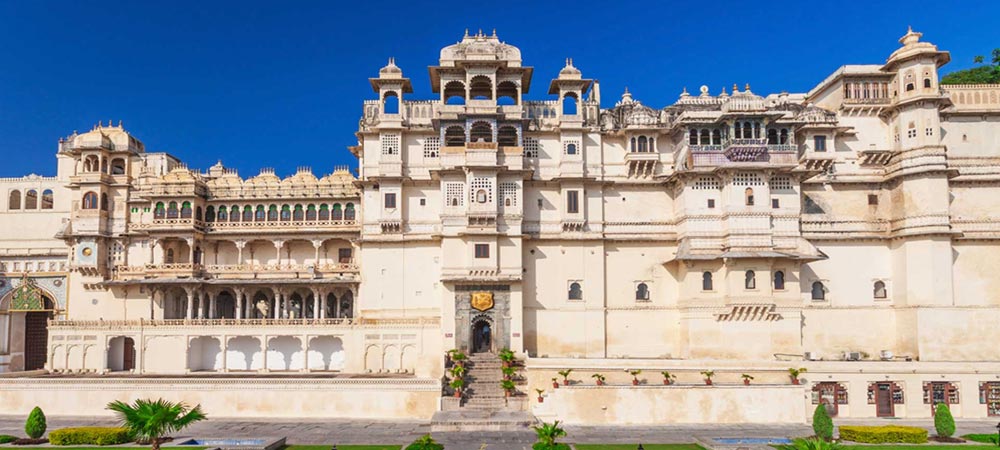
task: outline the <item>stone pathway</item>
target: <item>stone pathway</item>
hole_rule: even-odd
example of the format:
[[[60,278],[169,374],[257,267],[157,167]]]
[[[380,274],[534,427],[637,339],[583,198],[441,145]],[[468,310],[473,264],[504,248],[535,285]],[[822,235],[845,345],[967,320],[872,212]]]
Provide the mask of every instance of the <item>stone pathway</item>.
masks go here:
[[[201,437],[234,438],[265,436],[286,436],[290,444],[361,444],[368,443],[405,444],[430,431],[430,422],[420,421],[324,420],[240,420],[219,418],[197,424],[185,431],[184,435]],[[728,424],[724,425],[694,425],[598,427],[567,426],[568,438],[564,441],[578,443],[689,443],[700,437],[785,437],[811,434],[811,427],[807,425],[771,425]],[[450,449],[463,450],[527,450],[534,441],[534,434],[531,430],[520,432],[489,432],[435,433],[434,437]],[[115,423],[110,417],[48,417],[48,430],[71,426],[111,426]],[[886,419],[848,420],[836,420],[837,425],[879,425],[890,424],[920,426],[933,430],[933,420],[898,420]],[[957,435],[972,433],[996,433],[997,420],[960,420]],[[24,417],[0,416],[0,434],[23,435]]]

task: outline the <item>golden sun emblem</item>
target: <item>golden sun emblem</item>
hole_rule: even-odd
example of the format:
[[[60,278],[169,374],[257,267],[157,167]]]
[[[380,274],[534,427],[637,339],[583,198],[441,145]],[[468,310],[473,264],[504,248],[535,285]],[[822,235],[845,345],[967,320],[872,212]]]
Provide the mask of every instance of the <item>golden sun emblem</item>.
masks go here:
[[[92,250],[90,247],[84,247],[82,251],[83,256],[91,256],[93,251]]]
[[[493,293],[491,292],[474,292],[471,297],[471,306],[475,309],[481,311],[485,311],[490,309],[494,306]]]

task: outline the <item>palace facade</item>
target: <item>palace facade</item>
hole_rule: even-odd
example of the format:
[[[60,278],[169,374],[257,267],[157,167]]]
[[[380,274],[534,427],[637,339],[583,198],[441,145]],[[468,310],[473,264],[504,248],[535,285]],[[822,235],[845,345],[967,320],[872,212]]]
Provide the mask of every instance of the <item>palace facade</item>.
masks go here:
[[[447,349],[483,354],[510,347],[526,360],[524,392],[533,394],[517,408],[571,423],[800,422],[821,402],[840,417],[930,417],[934,403],[949,403],[957,418],[1000,416],[1000,259],[1000,85],[939,85],[939,70],[951,57],[910,30],[884,64],[844,65],[806,93],[756,94],[749,85],[681,93],[675,103],[658,109],[644,104],[628,92],[602,104],[600,85],[569,61],[547,87],[552,100],[525,100],[534,75],[517,48],[481,31],[441,50],[439,64],[430,68],[432,100],[412,100],[413,85],[392,59],[370,81],[376,99],[364,101],[355,147],[357,172],[342,167],[320,177],[306,167],[283,179],[268,168],[247,179],[220,163],[202,172],[165,153],[150,152],[119,124],[106,123],[59,140],[56,177],[0,178],[0,373],[0,399],[17,407],[49,402],[51,410],[100,411],[79,393],[110,399],[171,391],[232,416],[318,416],[427,418],[437,410],[455,408],[442,384]],[[555,389],[550,381],[567,368],[577,383]],[[676,373],[677,384],[664,386],[659,371]],[[607,375],[609,386],[591,386],[594,373]],[[787,369],[808,368],[794,385]],[[715,371],[714,386],[703,384],[703,371]],[[625,370],[643,370],[639,386]],[[533,399],[535,388],[544,389],[544,404]]]

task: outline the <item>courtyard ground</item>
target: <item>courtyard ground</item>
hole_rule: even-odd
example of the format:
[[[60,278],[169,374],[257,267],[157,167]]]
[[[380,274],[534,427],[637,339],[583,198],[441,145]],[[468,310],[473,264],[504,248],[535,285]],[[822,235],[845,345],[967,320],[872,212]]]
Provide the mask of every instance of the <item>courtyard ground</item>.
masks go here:
[[[422,435],[430,432],[430,423],[425,421],[327,420],[304,420],[272,419],[242,420],[219,418],[211,418],[187,429],[178,435],[211,438],[287,437],[288,444],[407,444]],[[698,438],[729,437],[798,437],[812,434],[811,426],[805,423],[798,425],[765,425],[743,424],[644,426],[639,427],[619,426],[601,426],[593,427],[565,426],[568,434],[561,442],[586,444],[617,443],[622,444],[693,443]],[[449,449],[464,450],[526,450],[535,440],[535,433],[529,430],[518,432],[490,432],[434,433],[433,437]],[[112,426],[116,424],[111,415],[104,417],[48,417],[48,431],[71,426]],[[933,433],[933,420],[883,419],[851,420],[835,420],[835,425],[904,425],[925,427]],[[972,433],[997,433],[997,419],[972,421],[959,420],[956,435]],[[23,435],[24,416],[0,416],[0,434]]]

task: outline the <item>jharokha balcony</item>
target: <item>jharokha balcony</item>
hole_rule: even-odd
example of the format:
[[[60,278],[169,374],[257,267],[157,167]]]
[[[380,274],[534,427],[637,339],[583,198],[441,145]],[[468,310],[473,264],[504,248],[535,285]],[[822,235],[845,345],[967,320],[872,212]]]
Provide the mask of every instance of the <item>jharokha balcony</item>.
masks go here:
[[[691,167],[710,167],[765,163],[772,165],[786,165],[793,166],[798,163],[797,158],[796,146],[788,144],[769,144],[767,138],[753,139],[731,139],[723,141],[720,145],[689,145]]]
[[[185,263],[163,264],[148,264],[136,266],[115,266],[114,280],[123,281],[154,278],[206,278],[230,280],[307,278],[338,278],[346,280],[356,280],[360,268],[355,262],[312,265],[308,264],[197,264]]]

